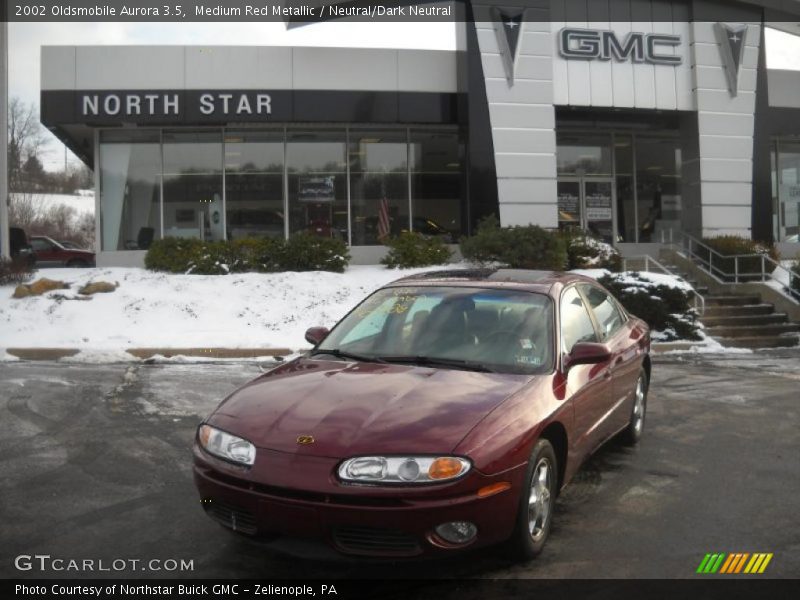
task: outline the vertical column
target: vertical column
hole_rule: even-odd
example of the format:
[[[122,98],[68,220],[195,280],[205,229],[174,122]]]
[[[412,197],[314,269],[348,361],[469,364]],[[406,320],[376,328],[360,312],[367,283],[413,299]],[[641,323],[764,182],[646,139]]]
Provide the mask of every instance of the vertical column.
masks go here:
[[[737,95],[731,95],[726,74],[726,65],[713,22],[697,21],[691,26],[694,63],[694,89],[697,105],[699,152],[699,180],[702,220],[702,236],[730,234],[751,237],[754,114],[755,110],[758,57],[761,34],[759,23],[749,23],[739,70]]]
[[[555,115],[553,89],[553,38],[549,21],[549,0],[511,0],[500,5],[510,11],[526,8],[518,50],[513,84],[508,83],[494,22],[490,19],[489,2],[474,5],[478,44],[483,68],[494,151],[500,219],[503,225],[536,224],[545,227],[557,227],[556,160]]]
[[[4,20],[0,23],[0,130],[3,134],[0,138],[0,257],[10,258],[10,236],[8,216],[8,204],[9,200],[7,150],[8,146],[8,60],[8,22]]]

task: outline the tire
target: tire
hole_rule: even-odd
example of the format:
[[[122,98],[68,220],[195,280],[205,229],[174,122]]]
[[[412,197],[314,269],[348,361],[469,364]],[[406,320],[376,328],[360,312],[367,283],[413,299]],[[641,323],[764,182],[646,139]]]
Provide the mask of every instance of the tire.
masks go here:
[[[534,447],[529,461],[524,484],[520,498],[515,528],[509,543],[509,548],[512,558],[519,561],[528,561],[540,554],[548,538],[551,526],[553,511],[558,488],[558,464],[553,446],[546,440],[539,440]]]
[[[623,431],[622,436],[622,440],[625,445],[632,446],[637,444],[641,439],[645,422],[647,402],[647,395],[649,383],[645,370],[641,369],[635,386],[634,395],[634,400],[628,425]]]

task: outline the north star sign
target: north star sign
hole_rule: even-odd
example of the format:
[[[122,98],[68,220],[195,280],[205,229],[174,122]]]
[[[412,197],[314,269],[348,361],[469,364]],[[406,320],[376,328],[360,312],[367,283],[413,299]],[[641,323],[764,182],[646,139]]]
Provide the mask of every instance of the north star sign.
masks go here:
[[[636,63],[644,63],[668,65],[678,65],[682,63],[682,56],[674,52],[674,49],[681,45],[681,35],[633,32],[628,33],[622,41],[614,31],[572,28],[564,28],[559,33],[559,54],[566,59],[576,59],[609,61],[614,59],[620,62],[630,60]],[[670,48],[673,52],[667,52]]]
[[[218,116],[267,116],[272,114],[272,99],[269,93],[251,91],[231,93],[221,92],[197,92],[190,94],[171,92],[132,92],[118,93],[112,92],[82,93],[79,102],[79,114],[84,117],[163,117],[183,115],[185,108],[182,103],[190,102],[189,112],[209,117]]]

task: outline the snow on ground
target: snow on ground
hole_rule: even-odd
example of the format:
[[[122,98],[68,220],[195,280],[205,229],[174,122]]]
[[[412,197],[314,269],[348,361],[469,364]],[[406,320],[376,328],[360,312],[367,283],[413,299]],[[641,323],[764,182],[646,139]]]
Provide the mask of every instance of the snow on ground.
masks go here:
[[[12,299],[13,286],[0,287],[0,361],[17,360],[3,348],[79,348],[79,354],[61,360],[72,362],[109,363],[135,360],[123,350],[138,347],[165,348],[286,348],[295,351],[309,347],[303,336],[308,327],[319,325],[330,327],[373,290],[400,277],[441,267],[397,271],[378,266],[352,266],[343,274],[324,272],[261,274],[254,273],[219,276],[163,274],[136,268],[48,269],[36,275],[71,283],[70,290],[58,290],[36,298]],[[89,300],[81,299],[76,290],[89,281],[119,282],[116,292],[96,295]],[[690,290],[689,284],[674,276],[639,272],[638,276],[654,283]],[[684,352],[749,352],[745,350],[724,348],[710,337],[705,339]],[[154,357],[155,362],[196,362],[220,359]],[[576,271],[595,279],[609,273],[602,269]],[[619,274],[635,283],[632,273]],[[248,360],[259,362],[271,359],[261,357]]]
[[[790,286],[790,275],[789,270],[791,270],[795,264],[796,260],[782,260],[780,264],[783,268],[777,268],[773,271],[771,279],[766,282],[766,285],[778,291],[788,298],[792,298],[787,290]]]
[[[71,289],[51,292],[41,297],[12,299],[12,286],[0,287],[0,348],[24,347],[73,348],[89,351],[94,360],[105,362],[121,357],[118,351],[134,347],[153,347],[302,348],[308,346],[303,337],[309,326],[331,326],[373,290],[400,277],[431,269],[391,270],[381,266],[352,266],[343,274],[324,272],[261,274],[250,273],[225,276],[173,275],[132,268],[49,269],[36,275],[71,283]],[[77,300],[74,291],[88,281],[119,282],[116,292],[94,295],[91,300]],[[88,355],[72,359],[93,360]]]
[[[75,208],[79,216],[85,213],[94,214],[95,210],[95,200],[93,192],[85,190],[80,190],[76,195],[64,194],[36,193],[27,194],[30,198],[34,205],[44,210],[63,204]],[[12,202],[21,194],[13,193],[11,194]]]

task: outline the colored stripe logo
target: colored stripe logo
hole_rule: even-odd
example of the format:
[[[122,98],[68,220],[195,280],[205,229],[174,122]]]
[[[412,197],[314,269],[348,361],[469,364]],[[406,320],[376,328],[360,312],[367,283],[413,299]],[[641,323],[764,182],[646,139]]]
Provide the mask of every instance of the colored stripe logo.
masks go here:
[[[698,567],[695,573],[702,574],[762,574],[773,557],[773,553],[707,553]]]

